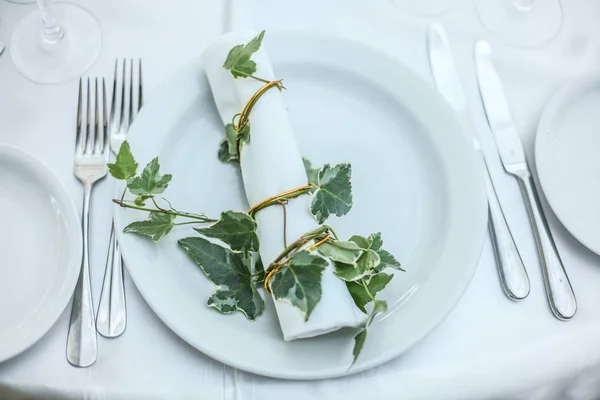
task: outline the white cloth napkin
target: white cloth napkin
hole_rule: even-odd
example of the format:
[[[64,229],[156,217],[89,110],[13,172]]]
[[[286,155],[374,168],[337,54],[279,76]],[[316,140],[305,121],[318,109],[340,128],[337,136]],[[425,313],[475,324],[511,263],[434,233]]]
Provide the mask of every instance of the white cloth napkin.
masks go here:
[[[289,120],[286,108],[278,89],[272,88],[263,95],[254,107],[250,115],[251,133],[250,143],[244,145],[241,152],[241,169],[248,202],[253,205],[272,196],[307,184],[307,177]],[[275,301],[275,306],[285,340],[307,338],[328,333],[344,327],[358,327],[364,322],[365,316],[355,305],[344,283],[334,275],[331,262],[322,277],[322,297],[306,323],[300,310],[283,301]],[[219,113],[224,124],[230,123],[234,115],[240,112],[248,100],[264,83],[250,78],[236,80],[222,66],[231,48],[239,44],[244,44],[256,36],[255,32],[231,32],[222,36],[203,52],[202,59]],[[260,253],[264,265],[268,266],[285,248],[283,238],[283,213],[281,208],[273,206],[259,211],[256,216],[260,241]],[[287,207],[287,234],[289,244],[304,234],[319,226],[309,211],[310,195],[303,195],[290,201]],[[269,80],[276,79],[267,53],[263,47],[252,56],[258,67],[256,76]]]

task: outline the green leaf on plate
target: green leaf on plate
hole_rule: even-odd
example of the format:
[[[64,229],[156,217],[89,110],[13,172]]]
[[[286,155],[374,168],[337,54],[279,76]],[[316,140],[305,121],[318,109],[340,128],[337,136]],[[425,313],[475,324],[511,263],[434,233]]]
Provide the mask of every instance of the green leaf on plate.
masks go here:
[[[147,200],[153,197],[152,195],[140,195],[134,200],[134,204],[137,206],[141,207],[145,205],[146,200]]]
[[[371,297],[367,292],[362,282],[346,282],[347,287],[356,305],[362,312],[366,313],[366,305],[372,301]],[[393,275],[382,273],[380,273],[371,277],[367,285],[370,294],[374,297],[381,291],[383,290],[393,277]]]
[[[380,261],[375,267],[372,267],[374,273],[378,273],[388,268],[397,269],[395,270],[405,271],[395,257],[389,252],[382,248],[383,244],[383,240],[380,232],[371,234],[368,238],[357,235],[352,236],[349,241],[356,243],[360,248],[365,250],[369,249],[374,251],[378,254]]]
[[[306,251],[300,251],[293,256],[289,263],[281,268],[278,272],[274,274],[269,283],[273,295],[276,300],[285,301],[300,309],[304,316],[306,321],[321,298],[322,290],[321,283],[322,273],[328,264],[326,260],[318,256],[313,255]]]
[[[207,305],[224,314],[240,311],[250,320],[255,320],[264,312],[264,302],[255,286],[250,273],[251,257],[245,253],[237,253],[199,237],[190,237],[179,240],[179,244],[200,268],[206,276],[216,287],[215,291],[207,301]]]
[[[305,169],[307,175],[308,183],[316,186],[318,183],[318,175],[319,169],[313,167],[311,162],[308,158],[304,157],[302,157]]]
[[[312,196],[310,207],[310,211],[320,225],[332,214],[338,216],[342,216],[349,212],[352,206],[351,166],[349,163],[345,163],[332,166],[327,164],[319,170],[317,188]]]
[[[141,176],[131,177],[128,181],[128,188],[131,193],[139,196],[161,194],[165,191],[173,176],[169,174],[160,175],[160,167],[158,158],[155,158],[149,162],[142,172]]]
[[[256,63],[250,59],[255,52],[259,50],[265,33],[263,30],[260,34],[251,40],[245,45],[237,45],[231,49],[222,67],[230,71],[230,72],[234,78],[244,78],[249,76],[256,72]]]
[[[367,331],[372,322],[376,315],[383,312],[387,312],[387,302],[379,300],[375,300],[373,310],[369,316],[362,330],[355,336],[354,340],[355,342],[353,350],[353,361],[351,366],[355,363],[361,352],[364,346],[366,339],[367,335]]]
[[[355,264],[364,252],[353,242],[329,241],[320,245],[317,250],[320,254],[336,262],[347,264]]]
[[[259,239],[256,232],[257,226],[256,221],[245,212],[227,211],[221,214],[221,218],[212,226],[205,228],[196,228],[195,230],[202,235],[220,240],[229,246],[233,251],[245,251],[256,252],[259,248]]]
[[[377,251],[381,249],[383,245],[383,241],[380,232],[379,232],[369,235],[369,236],[367,240],[371,243],[370,248],[373,250]]]
[[[151,212],[148,220],[133,222],[124,228],[124,233],[135,233],[144,236],[150,237],[155,242],[157,242],[166,236],[172,229],[174,225],[173,220],[174,222],[175,217],[174,215],[156,212]]]
[[[373,243],[371,239],[371,237],[369,237],[369,239],[363,237],[359,235],[354,235],[348,240],[357,244],[359,248],[366,250],[371,249],[371,247]]]
[[[107,165],[111,175],[116,179],[121,180],[126,180],[136,175],[137,171],[138,164],[135,160],[131,152],[129,143],[126,140],[121,146],[119,151],[116,157],[115,163],[108,163]]]

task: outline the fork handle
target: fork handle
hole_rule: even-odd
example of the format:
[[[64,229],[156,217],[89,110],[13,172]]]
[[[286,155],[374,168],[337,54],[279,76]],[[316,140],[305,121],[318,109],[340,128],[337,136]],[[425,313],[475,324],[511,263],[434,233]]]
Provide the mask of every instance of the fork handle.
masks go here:
[[[123,275],[123,263],[118,242],[114,230],[114,223],[111,230],[107,260],[96,322],[96,330],[103,336],[109,338],[114,338],[122,335],[125,330],[127,321],[124,284]]]
[[[511,300],[518,301],[528,297],[530,290],[530,283],[529,278],[521,257],[519,253],[499,202],[487,165],[485,165],[485,176],[489,210],[489,221],[488,226],[496,258],[496,262],[502,287],[505,293]]]
[[[97,359],[97,340],[96,331],[94,325],[94,314],[90,280],[89,251],[89,216],[90,200],[92,185],[85,183],[84,188],[82,220],[83,242],[83,256],[80,275],[76,287],[73,300],[67,343],[66,355],[69,363],[77,367],[87,367],[92,365]]]
[[[568,320],[575,315],[577,308],[577,302],[570,282],[553,239],[546,219],[542,211],[541,204],[531,174],[529,172],[517,175],[525,198],[530,217],[531,222],[536,240],[544,277],[547,295],[551,309],[555,316],[561,320]]]

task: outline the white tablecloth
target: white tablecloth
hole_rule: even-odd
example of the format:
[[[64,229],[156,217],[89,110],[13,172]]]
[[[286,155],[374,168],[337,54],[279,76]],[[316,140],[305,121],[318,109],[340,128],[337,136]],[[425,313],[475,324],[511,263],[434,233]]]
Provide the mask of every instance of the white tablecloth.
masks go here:
[[[72,368],[65,359],[65,345],[70,306],[49,333],[31,349],[0,366],[0,398],[25,398],[29,396],[106,399],[274,399],[486,399],[600,399],[600,259],[574,240],[550,213],[550,224],[579,301],[579,312],[571,322],[560,322],[553,317],[547,305],[539,263],[521,195],[513,179],[504,173],[492,148],[492,141],[478,96],[472,60],[472,41],[489,36],[477,20],[473,0],[458,0],[454,9],[436,19],[443,21],[449,32],[457,62],[507,215],[530,275],[532,287],[530,296],[523,303],[513,303],[502,295],[489,242],[485,246],[477,273],[459,305],[437,329],[402,357],[365,373],[339,379],[309,382],[274,380],[235,370],[199,353],[178,338],[151,311],[128,278],[127,287],[129,319],[126,334],[117,340],[99,339],[98,363],[87,369]],[[197,58],[205,45],[223,31],[227,8],[225,2],[204,0],[151,1],[145,0],[80,0],[99,18],[103,31],[102,55],[88,75],[111,77],[115,57],[143,57],[147,99],[164,78],[191,59]],[[600,66],[600,2],[593,0],[564,0],[564,25],[560,37],[542,50],[523,51],[492,40],[500,74],[531,161],[536,125],[545,102],[559,85]],[[257,28],[307,30],[328,32],[367,42],[398,58],[431,82],[425,46],[425,29],[435,18],[417,17],[389,5],[386,0],[305,0],[293,3],[274,0],[253,0],[252,7]],[[80,209],[81,189],[72,172],[77,82],[50,87],[33,84],[17,74],[6,51],[0,58],[0,142],[20,147],[40,158],[61,180]],[[105,179],[94,193],[92,223],[92,276],[94,296],[97,302],[103,273],[109,228],[111,184]],[[0,0],[0,39],[8,44],[15,25],[35,5],[17,5]]]

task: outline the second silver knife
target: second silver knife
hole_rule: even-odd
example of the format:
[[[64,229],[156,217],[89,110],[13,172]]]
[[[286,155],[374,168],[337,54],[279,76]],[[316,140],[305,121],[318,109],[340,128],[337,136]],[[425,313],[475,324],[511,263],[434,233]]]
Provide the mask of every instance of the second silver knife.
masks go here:
[[[536,240],[548,298],[551,310],[558,319],[567,320],[575,315],[577,308],[576,298],[551,234],[527,162],[522,144],[512,118],[500,79],[492,62],[490,45],[484,41],[476,43],[475,50],[475,60],[478,84],[486,115],[497,145],[500,157],[506,172],[515,176],[520,183],[523,194]]]
[[[488,202],[489,218],[488,222],[490,235],[496,258],[501,285],[506,295],[512,300],[518,301],[528,297],[530,290],[530,281],[498,200],[479,140],[469,114],[466,98],[455,67],[452,54],[445,30],[441,24],[433,24],[428,30],[428,50],[431,69],[437,89],[465,122],[470,126],[466,126],[473,134],[473,140],[475,147],[480,153],[484,161],[485,177]]]

